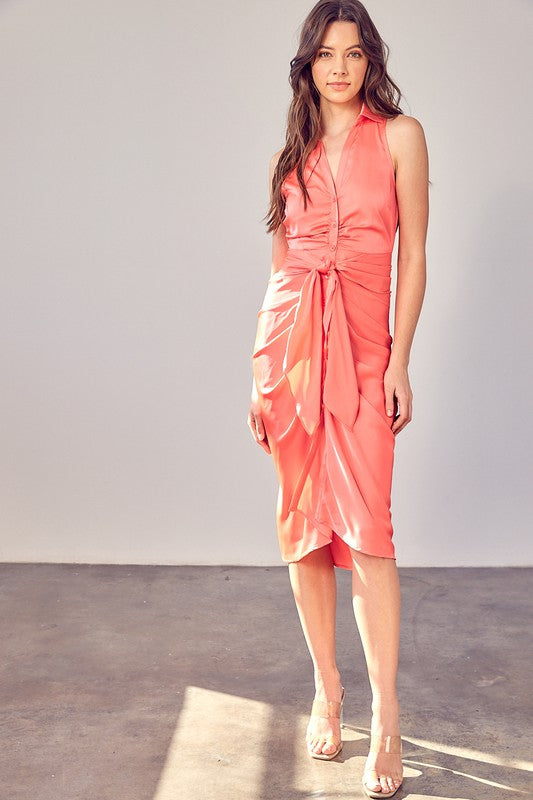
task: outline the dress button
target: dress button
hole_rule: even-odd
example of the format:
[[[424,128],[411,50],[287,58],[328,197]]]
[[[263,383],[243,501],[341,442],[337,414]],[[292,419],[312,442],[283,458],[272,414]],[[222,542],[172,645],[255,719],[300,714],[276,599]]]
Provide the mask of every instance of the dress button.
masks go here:
[[[333,245],[330,245],[330,249],[333,250],[335,250],[335,244],[331,244]]]

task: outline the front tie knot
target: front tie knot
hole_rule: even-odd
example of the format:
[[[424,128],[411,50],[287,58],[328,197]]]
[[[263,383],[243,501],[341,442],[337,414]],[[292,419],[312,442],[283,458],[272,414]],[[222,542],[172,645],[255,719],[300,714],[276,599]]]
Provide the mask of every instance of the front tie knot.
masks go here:
[[[342,289],[334,259],[324,255],[314,268],[308,269],[300,291],[293,323],[289,333],[282,369],[289,383],[295,402],[296,412],[307,432],[312,435],[318,427],[323,406],[351,430],[354,425],[359,407],[359,392],[352,348],[342,295]],[[320,274],[329,279],[324,298]]]
[[[320,261],[314,268],[315,269],[327,277],[331,270],[335,268],[335,262],[333,258],[327,255],[322,257]]]

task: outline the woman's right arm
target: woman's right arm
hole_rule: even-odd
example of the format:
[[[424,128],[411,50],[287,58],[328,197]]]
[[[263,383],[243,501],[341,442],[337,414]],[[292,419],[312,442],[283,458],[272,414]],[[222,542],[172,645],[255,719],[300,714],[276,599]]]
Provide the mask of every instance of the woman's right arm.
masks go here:
[[[283,222],[272,235],[272,253],[271,276],[280,269],[282,263],[288,249],[286,238],[286,229]],[[274,171],[283,149],[279,149],[274,155],[270,161],[269,170],[269,178],[270,196],[272,199],[272,182]]]
[[[248,422],[256,441],[268,452],[270,452],[263,423],[258,406],[258,394],[254,375],[252,379],[251,404],[249,414]],[[271,277],[279,270],[287,251],[288,247],[286,239],[286,230],[283,222],[273,234],[272,232],[272,244]],[[275,169],[282,150],[282,148],[272,156],[269,165],[269,193],[271,199],[272,197],[272,182]]]

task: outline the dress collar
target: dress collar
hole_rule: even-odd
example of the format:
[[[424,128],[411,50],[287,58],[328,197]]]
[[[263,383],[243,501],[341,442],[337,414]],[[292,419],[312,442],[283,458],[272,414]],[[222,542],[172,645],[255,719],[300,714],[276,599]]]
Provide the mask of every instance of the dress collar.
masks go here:
[[[384,118],[370,110],[370,108],[366,104],[364,100],[362,103],[362,107],[360,112],[360,116],[365,116],[375,121],[380,121]]]

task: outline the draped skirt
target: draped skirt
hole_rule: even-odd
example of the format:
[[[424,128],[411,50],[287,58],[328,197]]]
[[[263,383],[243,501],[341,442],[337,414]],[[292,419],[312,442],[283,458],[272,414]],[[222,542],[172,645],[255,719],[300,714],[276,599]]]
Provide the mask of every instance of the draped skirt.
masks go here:
[[[297,561],[316,548],[329,546],[335,566],[352,569],[351,549],[374,555],[395,558],[390,504],[395,438],[391,429],[394,417],[386,414],[383,377],[390,358],[392,339],[389,328],[391,253],[362,253],[344,245],[332,258],[325,247],[289,250],[280,269],[271,277],[259,312],[252,362],[260,410],[279,483],[276,517],[280,555],[286,563]]]

